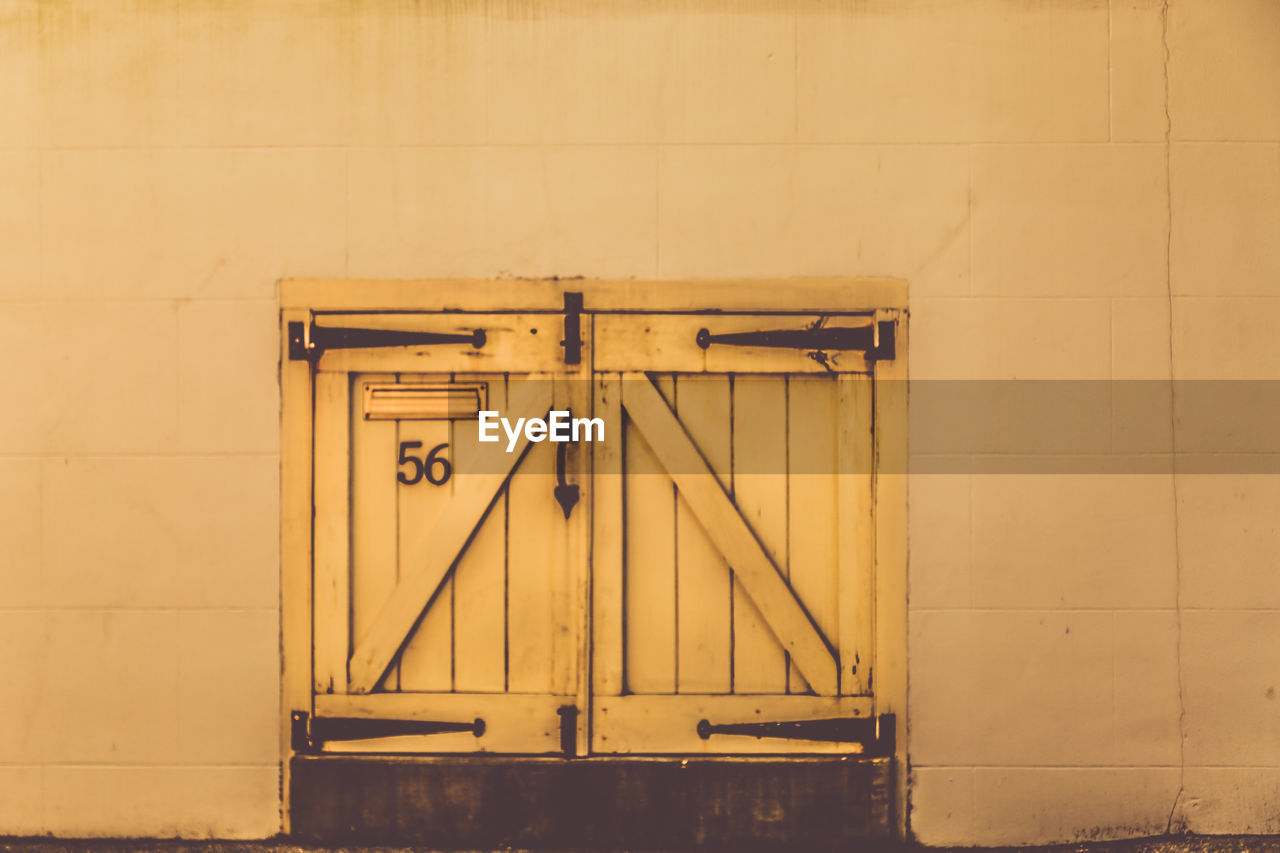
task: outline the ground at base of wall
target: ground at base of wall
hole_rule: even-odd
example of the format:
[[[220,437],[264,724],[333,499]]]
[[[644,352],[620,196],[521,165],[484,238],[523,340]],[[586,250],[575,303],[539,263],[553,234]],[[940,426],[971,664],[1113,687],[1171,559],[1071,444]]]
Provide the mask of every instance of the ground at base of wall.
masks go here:
[[[378,847],[298,845],[278,840],[233,842],[213,841],[140,840],[85,839],[0,839],[0,853],[139,853],[325,853],[339,850],[354,853],[446,853],[435,848],[415,847]],[[934,848],[912,845],[892,846],[882,841],[869,841],[865,847],[853,848],[850,853],[956,853],[960,851],[982,851],[986,853],[1129,853],[1280,853],[1280,835],[1266,836],[1224,836],[1202,837],[1185,836],[1030,847]],[[562,850],[520,851],[509,847],[497,850],[471,851],[467,853],[621,853],[621,851],[585,850]],[[647,853],[641,850],[627,853]]]

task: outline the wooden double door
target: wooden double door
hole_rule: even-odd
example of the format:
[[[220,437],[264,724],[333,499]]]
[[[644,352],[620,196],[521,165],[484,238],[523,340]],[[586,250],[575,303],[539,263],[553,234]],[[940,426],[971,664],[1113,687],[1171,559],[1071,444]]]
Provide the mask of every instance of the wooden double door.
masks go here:
[[[299,331],[298,352],[313,362],[312,707],[299,743],[320,752],[565,754],[854,753],[875,750],[874,363],[892,349],[893,326],[872,315],[582,313],[569,328],[559,313],[320,314]],[[511,426],[559,411],[581,421],[576,441],[554,441]],[[496,412],[509,426],[485,427],[497,440],[481,441],[481,412]]]

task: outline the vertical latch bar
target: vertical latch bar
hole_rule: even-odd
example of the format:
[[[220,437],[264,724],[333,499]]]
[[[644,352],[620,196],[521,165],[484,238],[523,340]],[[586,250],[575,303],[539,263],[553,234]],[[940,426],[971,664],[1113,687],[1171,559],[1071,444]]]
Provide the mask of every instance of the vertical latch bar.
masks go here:
[[[576,365],[581,363],[581,314],[583,310],[583,294],[579,292],[564,292],[564,339],[560,342],[564,348],[564,364]]]
[[[557,708],[557,713],[560,717],[560,742],[561,750],[566,758],[572,758],[576,756],[578,708],[574,705],[564,705]]]

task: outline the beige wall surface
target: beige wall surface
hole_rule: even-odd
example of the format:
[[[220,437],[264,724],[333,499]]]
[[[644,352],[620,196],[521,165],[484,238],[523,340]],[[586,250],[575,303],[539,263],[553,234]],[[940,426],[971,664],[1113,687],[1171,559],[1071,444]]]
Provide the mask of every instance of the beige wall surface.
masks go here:
[[[982,379],[1273,379],[1280,375],[1280,9],[1276,0],[627,0],[615,3],[502,0],[0,0],[0,428],[0,834],[262,836],[278,832],[278,493],[277,280],[283,276],[423,277],[579,275],[617,278],[890,275],[911,281],[912,377]],[[910,482],[911,828],[926,843],[1033,842],[1159,832],[1280,832],[1280,581],[1275,477],[1216,474],[1024,474],[922,474]]]

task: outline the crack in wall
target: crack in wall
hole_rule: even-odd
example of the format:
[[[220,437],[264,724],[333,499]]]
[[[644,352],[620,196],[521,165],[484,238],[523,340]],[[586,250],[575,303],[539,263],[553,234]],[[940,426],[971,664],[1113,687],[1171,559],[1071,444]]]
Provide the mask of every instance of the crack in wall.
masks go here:
[[[1180,522],[1177,462],[1175,381],[1174,364],[1174,298],[1172,284],[1172,200],[1171,167],[1172,123],[1170,108],[1170,76],[1171,54],[1169,43],[1169,10],[1171,0],[1161,0],[1161,33],[1163,52],[1164,111],[1165,121],[1166,239],[1165,251],[1169,358],[1171,474],[1175,572],[1175,656],[1178,708],[1178,787],[1167,817],[1165,834],[1172,833],[1178,808],[1185,790],[1185,720],[1186,714],[1182,670],[1182,557],[1180,545]],[[1179,831],[1185,831],[1185,820],[1179,825]]]

